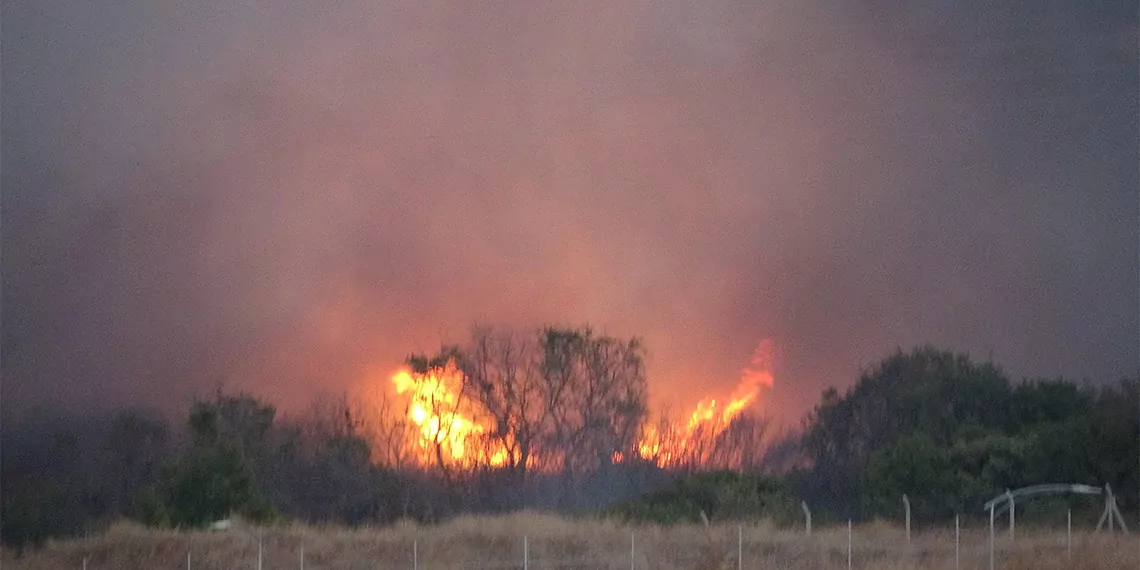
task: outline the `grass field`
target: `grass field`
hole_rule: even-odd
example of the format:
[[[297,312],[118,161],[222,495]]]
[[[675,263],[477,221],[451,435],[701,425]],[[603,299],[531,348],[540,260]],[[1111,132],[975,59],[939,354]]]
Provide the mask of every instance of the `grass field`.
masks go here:
[[[769,525],[653,526],[630,527],[597,520],[574,520],[530,513],[491,517],[462,517],[436,527],[404,524],[374,529],[319,528],[296,525],[270,528],[237,527],[223,533],[159,531],[127,524],[114,525],[104,534],[83,539],[50,543],[17,559],[10,551],[2,554],[3,569],[58,570],[86,569],[186,569],[188,551],[191,569],[257,569],[259,540],[262,548],[262,569],[300,568],[303,547],[305,570],[436,569],[524,568],[524,535],[528,569],[629,569],[642,570],[704,569],[736,569],[738,547],[742,555],[742,568],[835,569],[847,568],[847,527],[817,529],[809,539],[802,531],[778,529]],[[1003,532],[998,533],[996,567],[1006,569],[1107,569],[1140,568],[1140,541],[1134,536],[1074,533],[1070,558],[1064,526],[1057,530],[1020,530],[1014,542]],[[878,523],[853,527],[852,538],[852,568],[869,569],[955,569],[955,530],[916,530],[908,547],[902,528]],[[984,569],[989,565],[988,528],[972,526],[961,531],[960,569]]]

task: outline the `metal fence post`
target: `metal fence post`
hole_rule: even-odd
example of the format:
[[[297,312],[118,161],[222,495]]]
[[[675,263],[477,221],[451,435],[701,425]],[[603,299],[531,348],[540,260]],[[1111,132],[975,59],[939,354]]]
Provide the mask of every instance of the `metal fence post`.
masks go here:
[[[304,570],[305,566],[305,554],[303,541],[300,545],[300,570]]]
[[[994,570],[994,523],[995,515],[993,502],[990,506],[989,541],[989,569]]]
[[[960,569],[960,515],[956,514],[955,521],[955,569],[958,570]]]
[[[811,535],[812,528],[811,521],[811,514],[809,509],[805,501],[801,501],[801,507],[805,515],[806,523],[806,534],[809,538]]]
[[[528,570],[529,566],[528,538],[524,535],[523,545],[524,547],[523,566],[524,570]]]
[[[1114,516],[1112,510],[1112,506],[1114,503],[1114,497],[1110,486],[1106,483],[1105,487],[1108,495],[1108,499],[1106,505],[1106,511],[1108,514],[1108,526],[1110,535],[1114,534]]]
[[[635,532],[631,530],[630,551],[630,569],[634,570],[635,566]]]
[[[1015,539],[1015,501],[1011,491],[1007,490],[1007,494],[1009,502],[1009,533],[1011,541]]]
[[[908,547],[911,545],[911,511],[909,499],[907,495],[903,493],[902,499],[903,499],[905,514],[905,521],[906,539]]]
[[[742,525],[738,525],[738,543],[737,570],[742,570],[743,566],[742,547],[743,542],[742,531]]]
[[[87,557],[84,557],[82,561],[82,566],[83,570],[87,570]]]
[[[847,527],[847,566],[848,570],[851,570],[852,566],[852,522],[850,518]]]
[[[259,536],[258,544],[258,548],[257,569],[259,570],[263,570],[263,537]]]
[[[1070,561],[1072,558],[1072,530],[1071,511],[1071,507],[1067,512],[1067,556]]]
[[[186,568],[187,570],[191,570],[191,553],[189,549],[188,548],[186,559]]]
[[[1110,535],[1114,533],[1114,519],[1111,507],[1113,500],[1112,490],[1109,484],[1105,483],[1105,488],[1107,495],[1105,507],[1105,514],[1108,520],[1109,530]],[[1099,531],[1099,524],[1098,526],[1098,533]]]
[[[413,570],[418,570],[418,539],[413,539]]]

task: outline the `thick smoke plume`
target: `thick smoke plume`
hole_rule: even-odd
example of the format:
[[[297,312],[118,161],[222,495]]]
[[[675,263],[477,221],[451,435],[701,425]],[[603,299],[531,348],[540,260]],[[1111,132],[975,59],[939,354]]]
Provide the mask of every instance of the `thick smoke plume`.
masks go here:
[[[5,418],[49,405],[77,409],[141,402],[173,410],[219,386],[251,390],[289,407],[387,377],[408,353],[460,338],[475,321],[514,327],[587,322],[611,334],[645,338],[653,398],[681,409],[709,392],[731,390],[759,338],[776,338],[775,381],[767,408],[790,422],[814,403],[822,387],[852,382],[860,368],[897,347],[929,342],[1003,362],[1013,374],[1105,379],[1138,373],[1137,18],[1136,2],[988,4],[845,2],[459,2],[99,2],[17,0],[6,3],[3,21],[3,383]]]

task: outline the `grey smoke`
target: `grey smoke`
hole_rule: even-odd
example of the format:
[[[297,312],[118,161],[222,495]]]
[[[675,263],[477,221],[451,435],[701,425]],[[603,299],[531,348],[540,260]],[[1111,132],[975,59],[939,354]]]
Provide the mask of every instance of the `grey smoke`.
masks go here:
[[[928,342],[1000,361],[1015,377],[1043,375],[1102,381],[1140,373],[1136,2],[978,3],[643,1],[598,3],[349,1],[335,3],[201,2],[192,4],[15,0],[6,4],[2,27],[3,390],[5,416],[53,405],[73,409],[143,403],[171,410],[218,386],[248,389],[295,408],[322,391],[342,391],[399,364],[405,354],[461,338],[473,320],[516,326],[588,322],[613,334],[642,335],[650,348],[649,383],[661,402],[687,406],[705,392],[730,390],[761,337],[776,340],[776,382],[769,409],[790,421],[814,404],[822,387],[852,383],[860,369],[896,348]]]

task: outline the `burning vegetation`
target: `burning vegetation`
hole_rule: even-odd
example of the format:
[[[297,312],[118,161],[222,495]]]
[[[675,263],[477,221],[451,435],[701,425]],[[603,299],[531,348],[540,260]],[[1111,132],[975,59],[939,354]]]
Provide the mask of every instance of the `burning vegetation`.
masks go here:
[[[247,394],[218,394],[194,403],[182,428],[135,409],[93,421],[58,418],[5,435],[3,512],[3,541],[18,548],[58,536],[77,536],[106,521],[125,516],[153,526],[195,528],[234,514],[259,522],[288,518],[312,523],[383,524],[404,518],[431,523],[462,514],[536,509],[655,523],[740,520],[798,520],[800,500],[818,506],[819,519],[891,517],[898,513],[898,496],[908,492],[916,521],[933,524],[967,512],[1004,489],[1052,480],[1103,482],[1121,490],[1121,509],[1136,508],[1136,470],[1137,379],[1097,388],[1061,380],[1011,382],[996,364],[973,362],[967,355],[925,347],[890,356],[866,371],[846,393],[826,390],[799,435],[770,442],[753,412],[771,378],[771,345],[763,342],[730,398],[701,400],[687,416],[649,418],[640,344],[580,330],[547,330],[530,336],[479,329],[469,344],[410,359],[401,374],[371,385],[384,396],[319,401],[304,415],[279,415],[272,404]],[[1073,516],[1094,525],[1100,509]]]
[[[391,379],[397,394],[404,398],[407,426],[402,443],[410,460],[421,467],[449,472],[491,466],[519,474],[534,470],[546,472],[590,472],[607,464],[643,462],[666,468],[745,468],[757,465],[762,448],[765,423],[752,414],[764,389],[773,385],[771,340],[761,341],[735,389],[726,398],[706,397],[686,417],[652,417],[648,414],[642,345],[635,339],[625,340],[597,334],[587,328],[573,330],[547,329],[534,336],[479,327],[473,331],[469,345],[446,347],[434,356],[413,356]]]

